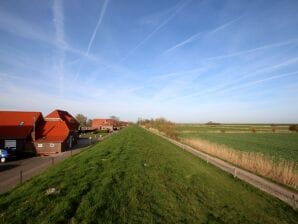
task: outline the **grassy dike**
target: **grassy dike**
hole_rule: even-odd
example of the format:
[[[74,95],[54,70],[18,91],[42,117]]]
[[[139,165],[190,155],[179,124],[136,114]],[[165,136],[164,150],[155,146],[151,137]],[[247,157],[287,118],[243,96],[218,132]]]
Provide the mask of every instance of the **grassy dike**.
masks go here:
[[[0,196],[0,223],[69,223],[121,223],[271,223],[295,223],[298,219],[298,212],[276,199],[236,179],[220,170],[164,140],[136,126],[132,126],[125,129],[87,150],[66,160],[13,190]],[[46,195],[46,189],[54,187],[58,190],[58,194]]]

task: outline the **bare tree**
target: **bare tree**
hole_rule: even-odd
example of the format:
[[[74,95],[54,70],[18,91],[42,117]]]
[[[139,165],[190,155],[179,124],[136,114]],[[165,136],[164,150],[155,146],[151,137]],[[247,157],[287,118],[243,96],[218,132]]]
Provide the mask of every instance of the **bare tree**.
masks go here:
[[[87,117],[82,114],[77,114],[75,117],[78,122],[79,122],[81,127],[86,126],[87,122]]]
[[[119,117],[115,116],[110,116],[110,120],[111,119],[118,121],[120,120]]]
[[[88,119],[86,123],[86,124],[87,127],[91,127],[92,125],[92,120],[90,119]]]

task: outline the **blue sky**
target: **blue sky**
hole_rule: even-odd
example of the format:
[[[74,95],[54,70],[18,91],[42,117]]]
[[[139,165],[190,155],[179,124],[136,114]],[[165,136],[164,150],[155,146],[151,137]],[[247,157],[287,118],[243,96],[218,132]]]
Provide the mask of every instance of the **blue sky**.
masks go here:
[[[89,0],[55,0],[51,1],[29,0],[1,0],[0,8],[0,110],[32,110],[41,111],[45,114],[56,108],[64,109],[74,114],[82,113],[90,117],[107,117],[114,114],[125,120],[135,120],[139,117],[148,118],[162,116],[177,122],[206,122],[210,120],[220,122],[298,122],[298,1],[236,1],[163,0],[159,1],[142,0]]]

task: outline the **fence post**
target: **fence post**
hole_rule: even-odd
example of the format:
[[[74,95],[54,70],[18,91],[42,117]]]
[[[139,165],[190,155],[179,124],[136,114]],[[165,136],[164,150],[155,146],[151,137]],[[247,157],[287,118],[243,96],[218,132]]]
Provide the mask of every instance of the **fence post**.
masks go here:
[[[237,176],[237,170],[235,166],[234,168],[234,178],[238,177]]]
[[[20,170],[20,184],[22,184],[23,180],[23,172],[24,171]]]
[[[209,155],[207,155],[206,162],[209,163]]]
[[[292,195],[293,201],[293,206],[295,210],[296,208],[296,201],[295,194]]]
[[[51,157],[51,160],[53,166],[54,164],[54,157]]]

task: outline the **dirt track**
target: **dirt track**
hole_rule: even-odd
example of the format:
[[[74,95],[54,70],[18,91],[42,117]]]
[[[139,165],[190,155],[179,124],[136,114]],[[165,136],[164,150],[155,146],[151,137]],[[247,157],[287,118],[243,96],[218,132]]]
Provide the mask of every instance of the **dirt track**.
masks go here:
[[[298,194],[295,192],[265,179],[238,167],[236,167],[222,160],[209,155],[196,149],[162,135],[155,130],[151,130],[145,129],[169,141],[183,149],[199,157],[207,162],[212,164],[227,172],[231,174],[236,178],[238,178],[260,189],[261,190],[266,192],[273,196],[278,198],[291,206],[296,209],[298,208]]]

